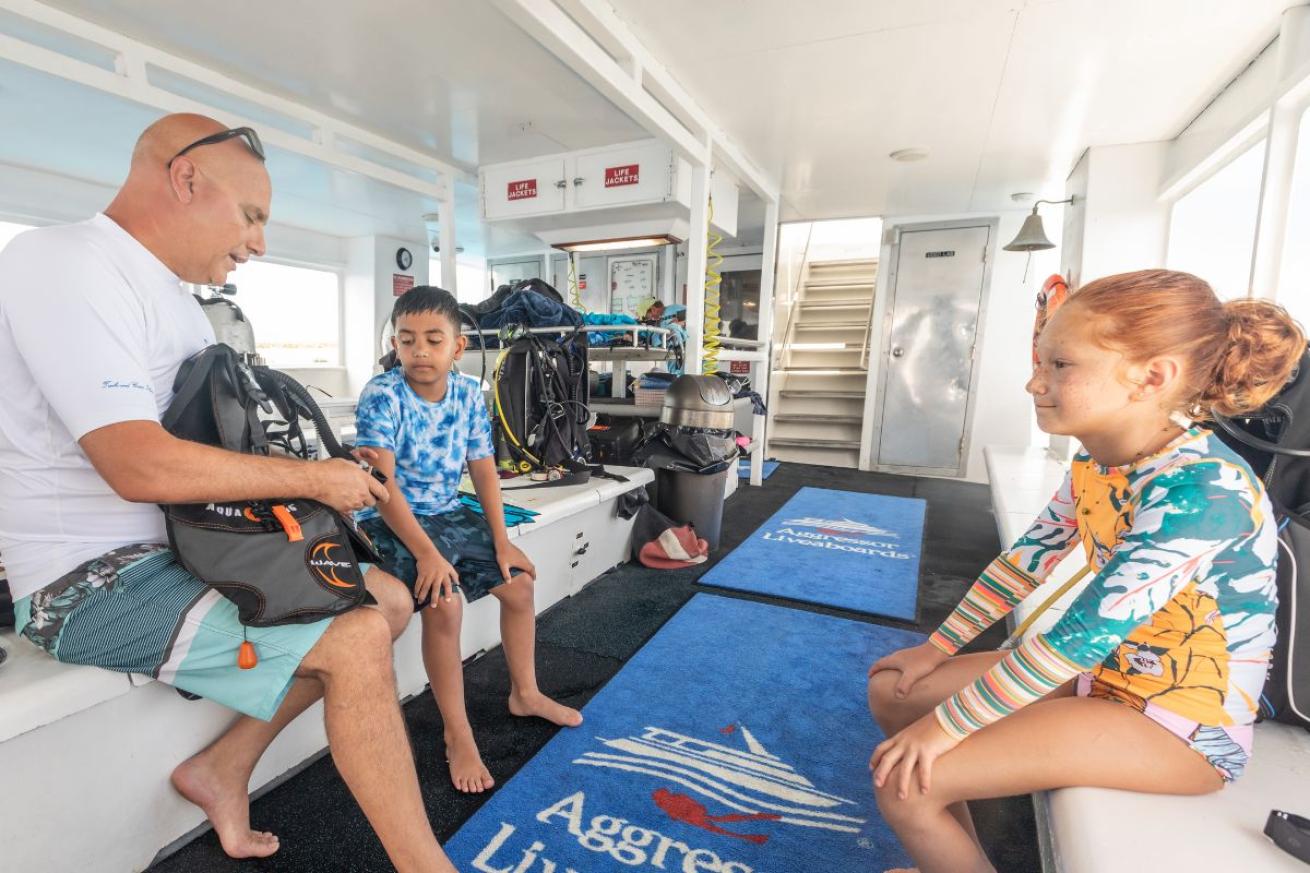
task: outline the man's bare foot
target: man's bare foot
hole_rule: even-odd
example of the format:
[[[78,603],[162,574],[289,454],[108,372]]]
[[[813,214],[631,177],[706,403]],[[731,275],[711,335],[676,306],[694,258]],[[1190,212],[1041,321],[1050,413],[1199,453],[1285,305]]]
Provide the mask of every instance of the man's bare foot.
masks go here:
[[[467,793],[480,793],[493,787],[495,782],[481,758],[475,741],[470,733],[454,737],[447,733],[445,738],[448,761],[452,782],[459,791]]]
[[[539,717],[559,726],[576,727],[582,724],[583,718],[580,712],[557,702],[538,691],[532,694],[523,694],[512,692],[508,701],[508,708],[513,715],[521,717]]]
[[[235,859],[269,857],[279,850],[279,840],[273,833],[252,830],[250,826],[248,785],[239,774],[226,774],[212,767],[201,753],[180,764],[171,774],[172,785],[183,797],[203,810],[211,823],[226,854]]]

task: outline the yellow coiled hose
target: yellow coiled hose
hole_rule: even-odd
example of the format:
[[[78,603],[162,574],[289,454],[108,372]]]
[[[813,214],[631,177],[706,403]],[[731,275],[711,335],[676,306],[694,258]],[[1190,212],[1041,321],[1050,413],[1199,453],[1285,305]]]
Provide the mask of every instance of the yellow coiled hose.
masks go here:
[[[712,222],[714,213],[712,195],[708,203],[708,231],[706,253],[706,266],[703,339],[703,365],[702,372],[713,373],[718,370],[718,357],[720,349],[720,289],[722,278],[718,268],[724,262],[724,257],[716,251],[717,247],[724,239],[712,229]]]
[[[580,293],[580,286],[578,277],[576,260],[573,254],[569,252],[568,259],[568,274],[570,293],[570,302],[571,306],[581,312],[586,313]]]

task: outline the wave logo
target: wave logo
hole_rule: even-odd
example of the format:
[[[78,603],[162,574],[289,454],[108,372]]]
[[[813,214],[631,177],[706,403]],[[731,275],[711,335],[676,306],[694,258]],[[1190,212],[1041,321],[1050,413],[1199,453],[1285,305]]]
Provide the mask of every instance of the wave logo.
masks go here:
[[[900,537],[895,532],[848,519],[826,519],[814,517],[806,517],[786,520],[783,525],[793,527],[807,527],[815,529],[822,533],[834,536],[842,536],[861,535],[875,537]]]
[[[707,805],[694,797],[661,786],[651,795],[656,805],[672,819],[717,834],[760,844],[768,841],[767,835],[743,833],[720,826],[736,822],[776,822],[793,826],[857,834],[867,819],[848,814],[859,809],[855,801],[822,791],[771,752],[745,726],[724,728],[722,733],[737,734],[745,748],[705,741],[658,727],[645,727],[641,735],[615,739],[597,738],[605,750],[586,752],[572,764],[610,769],[653,777],[663,783],[671,783],[728,810],[726,814],[710,815]]]
[[[308,563],[315,573],[327,584],[339,588],[355,588],[354,584],[348,581],[342,580],[338,574],[338,570],[351,568],[351,561],[335,559],[332,554],[333,550],[342,548],[341,544],[333,541],[323,541],[318,543],[313,547]]]

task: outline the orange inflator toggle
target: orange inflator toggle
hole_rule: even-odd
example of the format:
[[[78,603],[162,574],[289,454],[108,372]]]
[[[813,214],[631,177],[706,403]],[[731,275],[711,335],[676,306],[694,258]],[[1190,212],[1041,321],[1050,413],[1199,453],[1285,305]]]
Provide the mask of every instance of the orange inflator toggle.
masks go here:
[[[253,669],[258,663],[258,657],[253,643],[247,640],[240,645],[237,661],[238,667],[243,670]]]
[[[290,542],[303,541],[303,533],[300,525],[285,505],[278,504],[271,507],[271,512],[281,525],[286,533]]]

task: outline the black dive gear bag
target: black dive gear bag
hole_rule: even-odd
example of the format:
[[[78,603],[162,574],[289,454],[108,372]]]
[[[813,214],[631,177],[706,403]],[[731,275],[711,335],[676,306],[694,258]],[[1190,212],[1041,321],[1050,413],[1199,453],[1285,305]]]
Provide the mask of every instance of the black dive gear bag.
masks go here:
[[[513,328],[503,331],[503,345],[492,376],[493,400],[493,424],[499,465],[519,473],[561,470],[575,476],[586,472],[590,450],[587,431],[590,418],[587,338],[581,331],[567,328],[561,336],[536,334]]]
[[[310,498],[279,499],[164,505],[169,543],[180,564],[236,605],[242,624],[259,627],[317,621],[374,601],[365,588],[360,563],[382,562],[369,540],[353,520]],[[287,375],[267,367],[252,364],[226,344],[209,346],[183,363],[174,382],[174,398],[161,423],[174,436],[243,453],[269,455],[276,449],[309,462],[313,456],[300,420],[311,421],[319,442],[330,456],[354,460],[335,438],[321,410],[303,386]]]
[[[1279,604],[1276,617],[1277,637],[1270,670],[1260,701],[1260,716],[1310,729],[1310,350],[1287,385],[1261,409],[1246,416],[1230,419],[1215,415],[1215,434],[1245,459],[1265,484],[1279,524],[1277,574]]]

